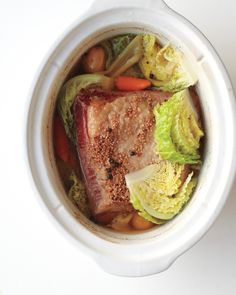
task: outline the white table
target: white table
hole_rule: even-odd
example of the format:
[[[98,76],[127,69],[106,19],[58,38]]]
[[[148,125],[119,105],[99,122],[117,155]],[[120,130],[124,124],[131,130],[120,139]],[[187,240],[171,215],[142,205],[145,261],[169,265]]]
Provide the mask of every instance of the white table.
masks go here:
[[[40,207],[30,187],[25,169],[23,157],[25,107],[27,95],[32,79],[39,64],[53,42],[64,29],[78,17],[91,2],[91,0],[39,0],[0,0],[0,77],[1,96],[0,115],[0,149],[1,153],[0,168],[1,189],[0,204],[0,295],[36,295],[111,294],[115,295],[128,294],[159,294],[163,295],[172,294],[190,295],[209,294],[217,295],[226,294],[236,294],[236,184],[233,189],[225,207],[215,224],[203,239],[189,251],[177,260],[175,264],[166,272],[150,277],[132,279],[117,277],[104,273],[96,264],[67,241],[53,226]],[[200,28],[211,41],[218,51],[226,65],[236,89],[236,2],[232,0],[166,0],[168,4],[189,19]]]

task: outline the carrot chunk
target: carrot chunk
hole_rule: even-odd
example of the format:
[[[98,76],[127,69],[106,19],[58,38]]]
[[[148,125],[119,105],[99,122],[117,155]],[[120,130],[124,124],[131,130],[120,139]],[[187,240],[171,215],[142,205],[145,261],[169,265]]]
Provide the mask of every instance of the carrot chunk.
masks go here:
[[[73,152],[71,148],[62,122],[58,114],[55,116],[54,125],[54,144],[56,155],[63,161],[73,168],[75,168],[77,163],[76,157]]]
[[[126,91],[136,91],[145,89],[151,86],[151,82],[149,80],[136,78],[132,77],[124,76],[118,76],[115,80],[115,84],[117,89],[119,90]]]

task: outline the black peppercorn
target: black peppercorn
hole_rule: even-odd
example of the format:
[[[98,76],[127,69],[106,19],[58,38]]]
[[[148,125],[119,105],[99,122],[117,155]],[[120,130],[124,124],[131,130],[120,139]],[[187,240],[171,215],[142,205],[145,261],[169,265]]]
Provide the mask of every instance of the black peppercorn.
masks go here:
[[[113,177],[112,173],[112,169],[111,168],[107,168],[106,170],[107,174],[107,179],[111,180]]]
[[[111,166],[111,168],[115,168],[120,166],[122,164],[118,162],[112,158],[109,158],[109,162]]]
[[[136,154],[136,152],[134,151],[130,151],[130,156],[135,156]]]

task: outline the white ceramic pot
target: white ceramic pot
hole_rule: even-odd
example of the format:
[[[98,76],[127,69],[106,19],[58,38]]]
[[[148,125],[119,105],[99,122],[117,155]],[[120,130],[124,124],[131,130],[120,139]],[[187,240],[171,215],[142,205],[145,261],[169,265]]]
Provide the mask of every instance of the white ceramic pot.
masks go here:
[[[143,276],[160,272],[168,268],[176,259],[180,255],[194,245],[206,232],[217,217],[225,202],[234,177],[236,160],[235,145],[236,126],[235,122],[236,110],[232,86],[222,62],[207,39],[192,24],[165,5],[162,0],[97,0],[83,18],[79,19],[61,38],[52,49],[45,60],[35,80],[30,97],[27,126],[27,156],[32,178],[42,204],[55,224],[81,248],[91,255],[105,271],[122,276]],[[68,202],[56,169],[52,145],[52,117],[58,92],[68,73],[79,58],[88,48],[102,39],[125,32],[141,32],[149,31],[157,35],[163,42],[167,39],[180,48],[190,60],[199,78],[197,89],[200,95],[203,110],[206,135],[204,161],[197,188],[190,202],[181,214],[165,225],[142,234],[130,235],[112,232],[91,222],[84,217]]]

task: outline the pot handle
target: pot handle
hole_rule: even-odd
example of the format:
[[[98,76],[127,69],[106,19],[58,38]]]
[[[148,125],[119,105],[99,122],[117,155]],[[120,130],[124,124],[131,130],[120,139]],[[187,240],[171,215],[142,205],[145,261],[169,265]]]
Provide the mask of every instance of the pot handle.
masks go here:
[[[98,12],[106,10],[113,8],[130,7],[149,8],[153,10],[159,10],[168,7],[164,0],[118,0],[120,1],[114,0],[94,0],[92,4],[90,9],[94,11]]]
[[[164,271],[168,269],[174,262],[177,258],[170,255],[161,257],[151,257],[147,259],[142,259],[142,256],[136,257],[125,257],[119,256],[112,255],[114,256],[98,255],[94,255],[95,262],[101,268],[106,272],[114,275],[126,277],[140,277],[147,276],[159,273]]]

